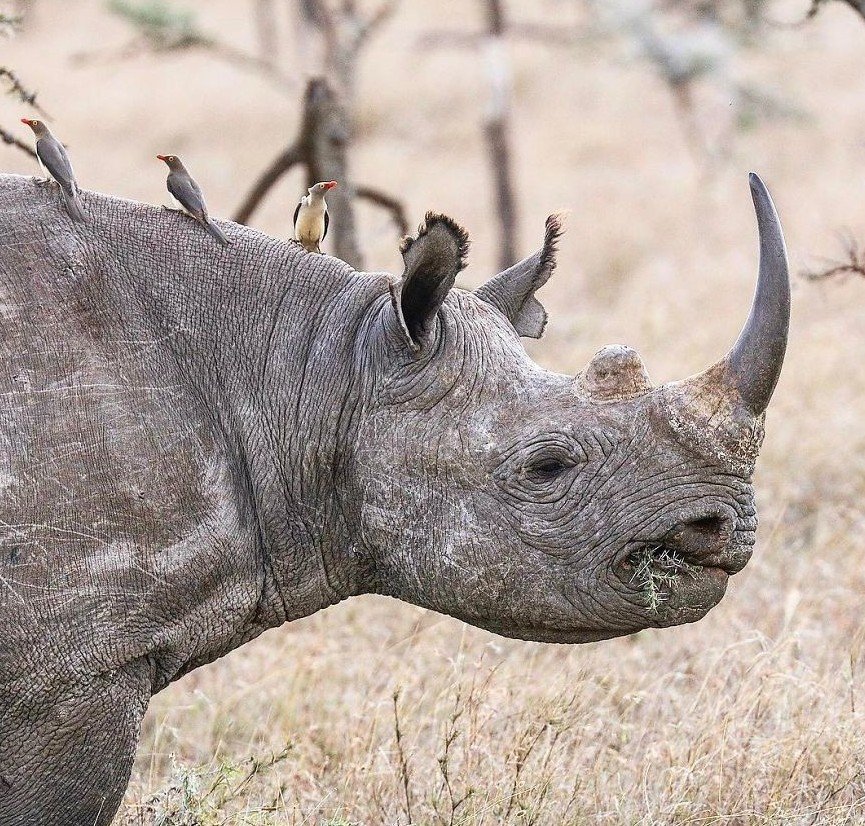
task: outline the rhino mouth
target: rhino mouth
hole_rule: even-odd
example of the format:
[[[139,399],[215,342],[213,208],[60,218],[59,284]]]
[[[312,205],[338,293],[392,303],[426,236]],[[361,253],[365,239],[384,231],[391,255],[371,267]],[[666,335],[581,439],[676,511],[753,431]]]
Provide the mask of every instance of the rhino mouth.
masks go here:
[[[734,540],[734,521],[725,515],[713,514],[678,522],[658,537],[631,544],[619,567],[620,578],[642,607],[654,613],[663,612],[667,609],[708,609],[719,601],[725,590],[728,577],[742,569],[750,556],[750,546]]]

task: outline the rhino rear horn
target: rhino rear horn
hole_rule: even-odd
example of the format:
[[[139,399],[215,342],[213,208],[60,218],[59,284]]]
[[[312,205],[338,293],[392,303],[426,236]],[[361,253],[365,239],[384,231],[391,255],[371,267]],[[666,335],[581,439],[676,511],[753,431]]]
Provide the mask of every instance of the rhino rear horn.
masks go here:
[[[391,299],[399,325],[412,350],[419,351],[434,331],[436,316],[448,293],[453,286],[458,272],[465,268],[469,242],[467,232],[448,216],[428,212],[415,238],[405,237],[400,248],[404,263],[403,277],[391,287]]]
[[[546,283],[556,266],[557,244],[563,231],[561,215],[550,215],[546,221],[543,247],[538,252],[498,274],[476,290],[474,294],[503,313],[520,336],[540,339],[547,321],[547,313],[534,294],[541,287]]]

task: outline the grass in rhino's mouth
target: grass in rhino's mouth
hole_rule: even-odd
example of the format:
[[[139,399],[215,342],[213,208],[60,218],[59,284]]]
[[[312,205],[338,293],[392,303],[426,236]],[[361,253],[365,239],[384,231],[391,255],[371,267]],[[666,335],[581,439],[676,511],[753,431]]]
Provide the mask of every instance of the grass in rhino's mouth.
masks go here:
[[[643,599],[644,605],[651,610],[657,610],[663,602],[668,599],[671,585],[682,575],[694,576],[699,568],[687,561],[681,552],[662,543],[642,545],[630,553],[628,560],[629,566],[633,571],[628,583],[636,588]]]

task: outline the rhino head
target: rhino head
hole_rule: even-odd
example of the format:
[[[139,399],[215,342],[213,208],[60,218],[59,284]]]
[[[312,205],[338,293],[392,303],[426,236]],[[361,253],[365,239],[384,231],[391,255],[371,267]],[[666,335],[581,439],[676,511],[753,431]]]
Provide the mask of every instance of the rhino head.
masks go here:
[[[771,198],[760,179],[750,176],[760,236],[759,276],[751,313],[735,345],[724,358],[697,376],[654,388],[637,353],[624,346],[604,347],[576,377],[543,370],[525,353],[518,336],[540,337],[547,316],[534,294],[553,272],[559,222],[549,218],[543,249],[471,293],[453,288],[457,272],[464,266],[467,238],[450,219],[429,214],[417,237],[404,243],[405,273],[369,313],[362,356],[375,378],[361,416],[346,473],[346,502],[356,524],[358,552],[368,561],[372,590],[451,615],[508,637],[559,642],[584,642],[698,620],[722,599],[730,576],[741,570],[751,556],[757,523],[751,477],[763,436],[764,414],[782,368],[789,320],[789,279],[783,235]]]

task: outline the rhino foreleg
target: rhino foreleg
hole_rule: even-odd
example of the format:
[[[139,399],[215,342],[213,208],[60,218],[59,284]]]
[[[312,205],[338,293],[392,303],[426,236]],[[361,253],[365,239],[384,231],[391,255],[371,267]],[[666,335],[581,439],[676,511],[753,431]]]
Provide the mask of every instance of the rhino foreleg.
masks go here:
[[[142,666],[139,673],[114,673],[67,685],[60,691],[19,695],[13,707],[0,714],[0,826],[108,826],[120,804],[130,775],[141,722],[150,694],[149,681]]]

